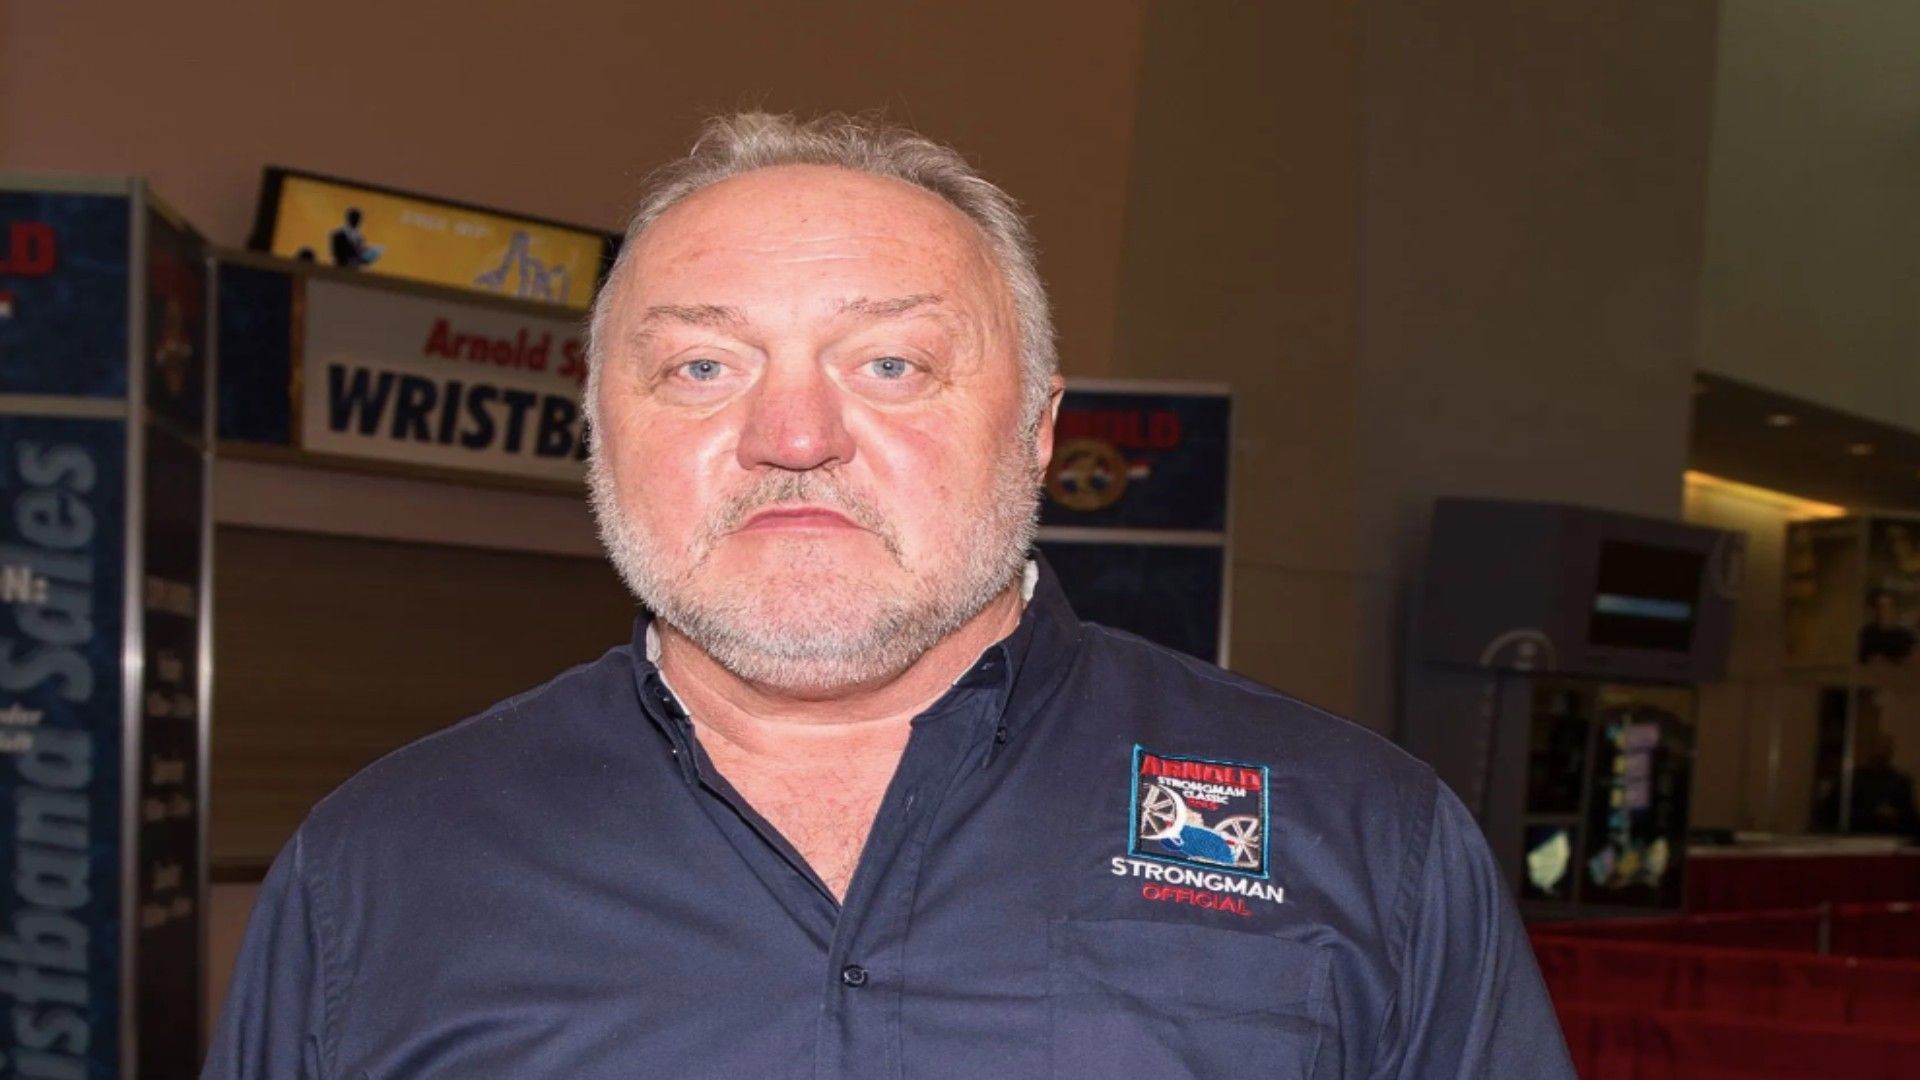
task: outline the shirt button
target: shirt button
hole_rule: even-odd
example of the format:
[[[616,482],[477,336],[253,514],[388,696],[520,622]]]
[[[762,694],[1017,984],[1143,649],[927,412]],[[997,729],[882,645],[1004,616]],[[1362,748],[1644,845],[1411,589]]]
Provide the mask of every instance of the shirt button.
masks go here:
[[[841,972],[841,979],[844,985],[850,988],[859,988],[865,986],[869,980],[869,973],[863,966],[850,964],[844,967]]]

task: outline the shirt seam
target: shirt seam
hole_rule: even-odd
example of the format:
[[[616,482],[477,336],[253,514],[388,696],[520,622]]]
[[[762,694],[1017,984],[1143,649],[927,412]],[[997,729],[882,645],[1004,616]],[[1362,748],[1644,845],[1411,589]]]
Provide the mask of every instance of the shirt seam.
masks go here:
[[[1049,707],[1068,683],[1082,659],[1084,635],[1076,634],[1059,644],[1057,655],[1043,658],[1035,653],[1038,642],[1029,642],[1016,669],[1010,649],[1008,653],[1008,679],[1000,694],[998,723],[1010,726],[1029,724]]]
[[[322,1072],[321,1080],[336,1073],[344,981],[337,970],[338,959],[333,946],[338,937],[329,906],[331,899],[322,877],[306,874],[304,828],[295,832],[295,864],[296,878],[311,897],[320,965],[323,1013],[319,1062]]]
[[[1394,974],[1394,987],[1385,1005],[1382,1036],[1386,1035],[1384,1028],[1390,1025],[1404,1025],[1405,1019],[1401,1014],[1408,960],[1413,951],[1413,937],[1418,904],[1432,859],[1435,834],[1434,824],[1438,816],[1440,792],[1436,779],[1433,795],[1428,801],[1427,812],[1407,846],[1406,869],[1395,901],[1394,930],[1389,940],[1391,966]],[[1404,1031],[1396,1031],[1394,1041],[1400,1053],[1405,1053]]]

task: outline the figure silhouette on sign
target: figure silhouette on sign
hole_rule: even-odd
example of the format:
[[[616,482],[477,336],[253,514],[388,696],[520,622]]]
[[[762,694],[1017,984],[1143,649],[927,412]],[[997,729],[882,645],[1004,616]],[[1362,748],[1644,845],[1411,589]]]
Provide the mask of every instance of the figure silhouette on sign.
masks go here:
[[[346,269],[360,269],[373,263],[379,258],[382,250],[380,246],[368,244],[361,232],[362,212],[356,207],[349,207],[346,212],[343,225],[333,230],[330,235],[331,256],[335,265]]]

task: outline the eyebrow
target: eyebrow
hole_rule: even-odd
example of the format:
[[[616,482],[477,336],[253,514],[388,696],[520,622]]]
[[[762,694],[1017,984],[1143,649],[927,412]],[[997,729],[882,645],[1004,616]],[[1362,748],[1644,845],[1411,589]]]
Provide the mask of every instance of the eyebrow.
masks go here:
[[[691,325],[709,327],[723,326],[732,327],[744,324],[747,320],[739,309],[727,306],[710,304],[676,305],[652,305],[644,313],[640,321],[641,327],[649,327],[665,322],[674,322]]]
[[[839,312],[861,315],[871,318],[887,318],[900,316],[922,307],[942,304],[945,300],[944,295],[937,293],[918,293],[894,298],[882,299],[857,298],[841,302],[838,306]]]

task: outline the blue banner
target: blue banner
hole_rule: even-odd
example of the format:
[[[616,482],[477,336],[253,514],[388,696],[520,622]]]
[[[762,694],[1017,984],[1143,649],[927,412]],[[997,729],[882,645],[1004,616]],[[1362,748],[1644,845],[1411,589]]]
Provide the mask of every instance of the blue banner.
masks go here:
[[[11,1000],[11,1024],[0,1025],[0,1051],[15,1076],[115,1078],[119,1046],[121,772],[126,514],[125,432],[118,421],[0,415],[0,752],[0,995]]]
[[[1229,447],[1230,398],[1223,394],[1186,394],[1143,391],[1084,391],[1068,388],[1056,422],[1054,458],[1048,472],[1041,521],[1043,526],[1205,531],[1225,530]]]
[[[124,398],[128,387],[129,199],[123,196],[0,191],[0,393]]]
[[[1069,543],[1042,540],[1038,545],[1080,618],[1126,631],[1209,662],[1217,662],[1220,654],[1221,614],[1224,602],[1225,548],[1217,546]]]
[[[220,260],[215,266],[219,301],[217,305],[218,375],[218,433],[220,438],[285,446],[293,442],[292,418],[296,277],[284,272]]]

